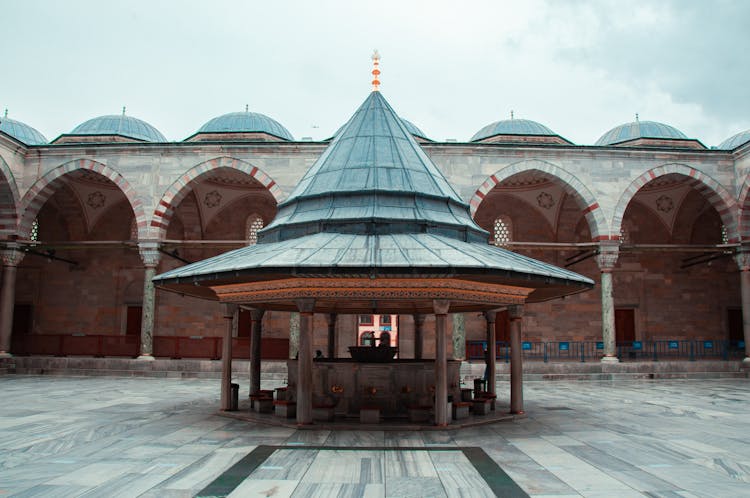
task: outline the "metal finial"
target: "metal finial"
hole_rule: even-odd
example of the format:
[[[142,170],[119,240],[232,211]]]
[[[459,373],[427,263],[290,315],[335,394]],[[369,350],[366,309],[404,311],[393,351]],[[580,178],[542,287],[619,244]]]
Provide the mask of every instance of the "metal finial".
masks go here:
[[[638,122],[639,122],[639,115],[637,112],[635,115],[635,121]]]
[[[247,103],[245,107],[245,112],[249,112],[249,106]]]
[[[379,91],[379,87],[380,83],[379,76],[380,75],[379,64],[380,56],[376,48],[373,53],[372,57],[373,64],[373,68],[372,72],[373,78],[372,83],[373,87],[373,91]]]
[[[126,113],[126,108],[124,105],[122,108],[122,115],[124,116]]]
[[[4,113],[4,118],[7,118],[8,116],[8,110],[9,109],[5,108]]]
[[[514,112],[512,109],[510,112],[510,119],[513,120],[514,118]]]

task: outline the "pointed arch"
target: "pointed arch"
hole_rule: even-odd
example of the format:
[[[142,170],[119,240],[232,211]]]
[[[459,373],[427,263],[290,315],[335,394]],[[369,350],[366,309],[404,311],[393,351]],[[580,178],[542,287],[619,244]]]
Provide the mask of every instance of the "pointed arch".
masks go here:
[[[593,241],[607,240],[611,238],[606,218],[598,202],[593,194],[577,177],[556,165],[545,161],[533,159],[521,161],[504,167],[488,177],[479,187],[469,202],[472,216],[474,216],[482,201],[493,188],[507,179],[517,174],[532,171],[539,171],[555,178],[560,181],[566,193],[580,198],[584,204],[583,212],[588,224]]]
[[[748,175],[745,180],[740,190],[739,195],[738,209],[739,225],[738,229],[740,240],[744,241],[750,239],[750,175]]]
[[[146,237],[147,218],[141,202],[138,198],[136,191],[120,173],[105,164],[89,159],[75,159],[57,167],[38,179],[26,193],[21,203],[22,211],[19,227],[19,234],[23,237],[28,237],[33,222],[46,202],[56,192],[56,185],[64,175],[77,170],[88,170],[97,173],[113,182],[123,194],[127,200],[134,214],[140,237]]]
[[[14,175],[5,160],[0,155],[0,239],[6,239],[15,234],[18,224],[19,200],[20,198]]]
[[[282,190],[270,176],[255,166],[242,160],[226,156],[222,156],[200,163],[188,171],[168,187],[159,201],[149,224],[151,228],[157,230],[159,238],[163,238],[175,209],[187,194],[203,175],[221,168],[229,168],[245,173],[256,180],[265,187],[275,200],[277,204],[283,200],[284,194]]]
[[[624,214],[628,206],[640,189],[648,183],[660,177],[670,174],[678,174],[690,178],[689,185],[700,193],[706,200],[711,205],[716,209],[726,229],[729,243],[735,243],[739,241],[739,228],[737,212],[737,203],[731,194],[716,180],[692,167],[678,163],[669,163],[651,169],[643,173],[630,184],[621,195],[614,212],[611,222],[613,233],[619,233]]]

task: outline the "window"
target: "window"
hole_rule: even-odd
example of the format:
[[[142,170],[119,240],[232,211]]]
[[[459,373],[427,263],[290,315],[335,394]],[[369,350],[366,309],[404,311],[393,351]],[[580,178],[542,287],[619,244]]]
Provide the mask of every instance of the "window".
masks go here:
[[[30,235],[29,237],[31,241],[37,242],[39,239],[39,225],[38,220],[35,219],[32,223],[31,228]]]
[[[362,325],[372,325],[373,323],[373,319],[372,315],[359,315],[359,324]]]
[[[360,337],[360,345],[363,346],[373,346],[375,341],[375,338],[373,332],[369,331],[363,333]]]
[[[512,240],[512,223],[509,217],[502,215],[495,219],[494,226],[494,245],[500,247],[508,245]]]
[[[246,240],[248,241],[248,245],[253,245],[257,243],[258,231],[263,228],[264,224],[263,219],[257,214],[252,214],[247,218],[246,225]]]
[[[380,322],[381,324],[390,325],[391,323],[391,316],[389,315],[381,315],[380,318]]]

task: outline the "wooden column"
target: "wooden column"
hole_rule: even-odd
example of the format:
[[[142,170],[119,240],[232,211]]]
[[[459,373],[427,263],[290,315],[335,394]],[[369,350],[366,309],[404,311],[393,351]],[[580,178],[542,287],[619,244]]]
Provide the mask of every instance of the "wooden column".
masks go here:
[[[435,317],[436,352],[435,365],[435,424],[438,426],[446,426],[448,422],[447,404],[448,400],[447,367],[447,315],[449,308],[450,302],[446,300],[433,300],[433,306]]]
[[[337,315],[332,313],[327,315],[328,337],[327,345],[328,351],[327,357],[331,359],[336,358],[336,327]]]
[[[3,273],[2,287],[0,291],[0,357],[7,357],[11,356],[11,346],[14,308],[15,304],[15,285],[16,281],[17,267],[23,258],[24,253],[18,249],[18,244],[10,244],[0,252],[0,256],[2,257]]]
[[[249,395],[259,394],[261,386],[261,350],[262,328],[262,319],[264,314],[264,310],[254,309],[250,311],[251,320],[250,343],[250,388]]]
[[[425,319],[425,315],[421,314],[413,314],[414,328],[414,359],[423,359],[423,328]]]
[[[313,364],[313,340],[312,335],[314,299],[299,299],[296,303],[300,313],[299,330],[299,350],[297,367],[298,368],[296,412],[297,416],[297,423],[301,425],[312,424],[312,392],[313,384],[312,380],[313,372],[312,368]]]
[[[487,393],[496,394],[496,319],[497,311],[489,311],[484,313],[486,324],[486,334],[487,350],[485,359],[487,376]]]
[[[510,320],[511,361],[511,380],[510,403],[510,413],[515,414],[520,414],[524,413],[523,406],[523,395],[522,344],[521,344],[523,305],[515,305],[508,308]]]
[[[221,409],[226,411],[231,409],[231,390],[232,368],[232,342],[233,320],[237,306],[233,304],[224,304],[225,333],[222,342],[222,367],[221,390]]]
[[[604,355],[601,362],[617,363],[619,360],[616,354],[616,338],[612,272],[618,258],[619,253],[619,249],[616,243],[602,243],[600,250],[600,254],[596,257],[598,265],[600,269],[601,285],[601,296],[602,336],[604,348]]]

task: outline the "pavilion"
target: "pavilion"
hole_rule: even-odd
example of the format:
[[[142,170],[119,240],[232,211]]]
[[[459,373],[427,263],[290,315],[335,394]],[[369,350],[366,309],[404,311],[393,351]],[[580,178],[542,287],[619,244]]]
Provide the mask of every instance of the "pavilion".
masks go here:
[[[369,313],[435,315],[434,418],[437,427],[448,424],[447,321],[448,313],[481,312],[492,314],[499,308],[508,308],[512,317],[511,413],[523,412],[521,368],[521,320],[524,304],[548,300],[592,289],[593,281],[575,273],[487,244],[488,234],[473,221],[469,209],[424,152],[380,92],[376,75],[373,90],[284,202],[280,203],[277,218],[259,233],[258,243],[163,273],[152,280],[158,288],[226,303],[228,319],[238,304],[259,311],[299,311],[300,317],[296,422],[301,425],[312,423],[313,389],[312,317],[316,312],[331,315]],[[231,359],[231,319],[223,343],[222,410],[230,407]],[[251,393],[260,391],[260,326],[255,326],[251,338]],[[494,378],[495,355],[489,355],[489,378]],[[494,327],[488,327],[488,344],[494,344]],[[494,394],[494,382],[488,388]]]

